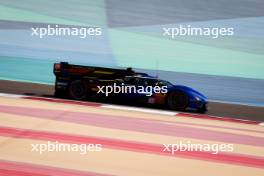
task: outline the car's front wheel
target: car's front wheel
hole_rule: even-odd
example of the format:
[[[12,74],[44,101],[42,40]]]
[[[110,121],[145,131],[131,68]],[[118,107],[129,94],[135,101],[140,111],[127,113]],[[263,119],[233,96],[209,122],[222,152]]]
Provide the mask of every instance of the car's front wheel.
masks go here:
[[[184,92],[180,91],[176,91],[169,93],[167,99],[167,104],[170,109],[175,110],[185,110],[187,107],[189,102],[188,97]]]
[[[207,108],[206,104],[203,104],[201,108],[196,112],[200,113],[204,113],[207,112]]]

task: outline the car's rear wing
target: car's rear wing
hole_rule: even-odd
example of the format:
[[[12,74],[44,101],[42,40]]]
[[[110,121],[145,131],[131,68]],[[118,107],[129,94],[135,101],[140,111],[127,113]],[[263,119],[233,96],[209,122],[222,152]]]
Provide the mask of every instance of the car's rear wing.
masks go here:
[[[70,64],[67,62],[59,62],[61,63],[56,63],[55,62],[53,71],[56,76],[86,76],[93,77],[97,78],[108,77],[112,79],[118,78],[120,77],[134,75],[135,73],[131,68],[123,69],[108,68],[104,67],[88,66],[78,65]]]

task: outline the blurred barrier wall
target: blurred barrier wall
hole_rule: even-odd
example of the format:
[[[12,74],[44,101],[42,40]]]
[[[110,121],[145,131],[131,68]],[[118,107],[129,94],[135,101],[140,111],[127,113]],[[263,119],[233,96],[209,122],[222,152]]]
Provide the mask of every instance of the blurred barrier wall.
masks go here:
[[[54,80],[52,72],[52,64],[56,61],[67,61],[72,63],[116,67],[134,67],[151,73],[158,68],[161,77],[180,84],[186,84],[202,91],[212,99],[227,101],[250,102],[260,104],[264,102],[263,92],[264,82],[264,0],[228,0],[219,1],[169,0],[165,1],[159,0],[137,0],[133,1],[125,0],[101,0],[93,1],[79,0],[75,1],[69,0],[58,1],[44,0],[26,0],[22,1],[16,0],[0,0],[0,78],[7,79],[48,83],[52,84]],[[202,36],[180,36],[173,39],[163,36],[163,28],[175,27],[181,24],[196,27],[234,27],[234,35],[216,38]],[[31,35],[33,27],[44,27],[49,24],[53,25],[57,24],[62,27],[102,27],[102,36],[90,36],[83,39],[76,36],[48,36],[41,38]],[[225,92],[219,93],[218,88]],[[43,74],[37,74],[40,69]]]

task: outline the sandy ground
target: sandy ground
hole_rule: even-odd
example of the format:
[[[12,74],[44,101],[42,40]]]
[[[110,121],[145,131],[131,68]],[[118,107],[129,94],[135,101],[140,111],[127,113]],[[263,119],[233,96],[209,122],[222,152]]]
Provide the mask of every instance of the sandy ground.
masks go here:
[[[15,98],[0,97],[0,170],[3,175],[58,175],[62,176],[77,175],[145,175],[157,176],[164,175],[232,175],[262,175],[264,166],[263,151],[264,128],[259,125],[245,124],[230,122],[172,116],[139,112],[132,113],[126,110],[110,109],[93,106],[84,106]],[[215,154],[204,152],[178,152],[174,154],[164,151],[164,144],[175,144],[181,141],[196,144],[232,144],[234,150]],[[67,144],[101,144],[103,150],[96,152],[89,152],[83,155],[78,151],[45,151],[41,154],[36,151],[32,151],[32,144],[46,144],[50,141]]]

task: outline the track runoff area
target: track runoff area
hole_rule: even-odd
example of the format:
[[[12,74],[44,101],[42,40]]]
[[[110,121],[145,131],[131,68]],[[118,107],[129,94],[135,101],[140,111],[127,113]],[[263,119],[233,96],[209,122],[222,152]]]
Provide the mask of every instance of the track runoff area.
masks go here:
[[[58,175],[62,176],[77,175],[152,175],[204,175],[263,175],[264,169],[264,130],[263,123],[256,121],[233,119],[226,117],[215,117],[204,115],[200,115],[122,106],[48,98],[7,94],[0,94],[0,175]]]

